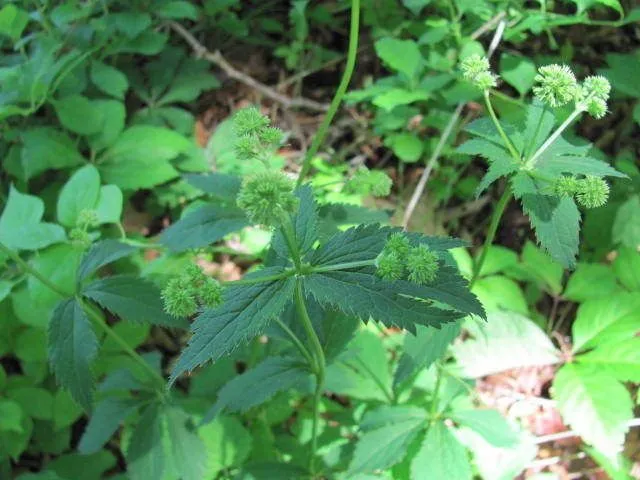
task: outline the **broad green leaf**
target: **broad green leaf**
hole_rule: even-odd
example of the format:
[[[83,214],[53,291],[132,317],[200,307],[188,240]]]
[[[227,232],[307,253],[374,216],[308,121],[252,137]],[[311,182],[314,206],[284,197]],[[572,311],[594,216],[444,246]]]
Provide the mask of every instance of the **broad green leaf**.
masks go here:
[[[532,88],[537,71],[535,64],[529,59],[525,57],[513,55],[505,52],[500,59],[500,76],[517,90],[522,97]]]
[[[64,127],[73,132],[82,135],[89,135],[99,131],[103,121],[103,114],[92,101],[85,97],[80,95],[70,95],[58,100],[53,100],[52,103],[59,120]]]
[[[601,343],[610,343],[626,339],[635,335],[640,329],[640,294],[634,293],[619,293],[608,297],[590,300],[581,304],[577,312],[575,321],[572,326],[573,340],[573,352],[580,352],[594,347]]]
[[[402,349],[403,353],[400,359],[394,378],[394,384],[399,384],[416,372],[420,370],[426,369],[436,360],[442,357],[450,345],[460,332],[460,322],[455,322],[443,325],[439,328],[420,326],[416,327],[416,335],[405,335],[404,344]]]
[[[457,423],[471,429],[482,436],[488,442],[496,447],[507,448],[514,447],[519,441],[518,435],[513,429],[508,422],[497,410],[485,409],[476,409],[472,410],[467,410],[455,411],[450,418]]]
[[[75,402],[70,394],[64,390],[60,389],[54,394],[53,407],[53,421],[54,429],[57,430],[63,429],[69,427],[83,415],[83,411]]]
[[[562,283],[563,269],[561,265],[554,261],[546,254],[539,249],[535,247],[533,243],[527,241],[522,251],[522,263],[521,267],[524,271],[526,276],[542,286],[546,290],[555,295],[559,295],[562,290]]]
[[[375,223],[371,225],[361,225],[336,234],[318,248],[314,253],[311,259],[313,265],[321,266],[337,265],[347,262],[356,262],[366,260],[372,260],[377,257],[383,248],[389,235],[393,230],[389,228],[381,227]]]
[[[194,21],[198,19],[198,9],[194,5],[187,1],[170,1],[162,4],[155,12],[161,17],[175,19],[189,19]],[[190,477],[183,480],[189,480]]]
[[[640,71],[638,60],[640,57],[637,51],[630,53],[610,53],[606,55],[606,60],[610,68],[599,70],[599,72],[607,78],[615,86],[616,90],[627,96],[638,98],[640,97],[640,86],[634,81]]]
[[[607,176],[621,178],[628,177],[605,162],[591,157],[570,155],[558,155],[552,151],[542,155],[536,166],[536,170],[546,175],[555,177],[564,173],[576,175],[591,175],[601,177]]]
[[[487,323],[480,326],[475,323],[469,323],[467,327],[472,337],[463,342],[453,346],[454,354],[463,376],[471,378],[477,378],[515,368],[534,366],[551,365],[560,362],[560,354],[546,334],[531,320],[515,313],[501,313],[496,312],[488,314]]]
[[[629,290],[634,291],[640,291],[640,252],[634,250],[629,248],[622,248],[618,251],[618,255],[613,263],[613,272],[622,285]],[[603,282],[599,281],[600,285]]]
[[[402,161],[406,163],[413,163],[418,161],[422,156],[424,148],[423,142],[419,139],[417,135],[410,133],[399,133],[388,136],[385,140],[385,145],[391,148],[394,154]]]
[[[127,470],[131,480],[147,480],[151,478],[162,478],[165,468],[165,453],[163,444],[164,426],[164,416],[158,404],[154,403],[145,408],[129,440],[129,444],[126,452]]]
[[[429,4],[430,4],[432,0],[402,0],[403,5],[408,9],[415,15],[419,15],[422,10]]]
[[[292,222],[294,226],[294,232],[300,255],[304,257],[309,253],[317,239],[317,230],[318,218],[317,207],[314,200],[312,187],[305,185],[296,191],[296,195],[300,200],[299,206],[296,212],[292,217]],[[281,257],[285,258],[289,257],[288,249],[282,229],[279,229],[274,236],[272,243],[273,248]]]
[[[390,113],[396,106],[407,105],[417,101],[424,101],[430,98],[429,92],[422,90],[410,90],[403,88],[391,88],[378,95],[376,95],[372,101],[372,104]]]
[[[236,207],[222,207],[215,205],[205,205],[187,215],[162,232],[160,242],[175,251],[183,251],[188,249],[204,247],[221,239],[228,234],[240,230],[249,224],[244,211]]]
[[[624,11],[621,4],[618,0],[570,0],[577,5],[578,12],[577,10],[578,15],[595,6],[603,5],[611,8],[617,11],[622,19],[624,15]]]
[[[615,272],[610,267],[600,264],[595,264],[579,263],[569,279],[566,287],[563,293],[564,298],[577,302],[585,302],[589,300],[601,297],[607,297],[621,289],[617,284]]]
[[[108,310],[125,320],[135,322],[143,322],[157,325],[174,326],[183,326],[183,322],[165,313],[162,303],[160,292],[155,285],[141,278],[127,275],[117,275],[96,280],[84,287],[82,291],[83,295],[93,300]]]
[[[178,408],[170,408],[167,412],[166,418],[168,435],[170,442],[170,449],[172,456],[175,469],[179,473],[182,480],[200,480],[206,478],[207,460],[208,453],[205,444],[198,436],[187,414]]]
[[[564,421],[588,443],[608,457],[613,459],[622,449],[628,427],[628,421],[633,419],[632,402],[630,395],[625,387],[603,370],[592,366],[576,364],[567,364],[558,371],[554,380],[552,391],[552,395],[556,402]]]
[[[506,271],[518,263],[518,256],[516,252],[508,248],[497,245],[492,245],[488,250],[483,264],[480,271],[480,276],[492,275]]]
[[[402,460],[406,454],[408,446],[422,428],[426,425],[427,417],[425,410],[412,406],[384,406],[366,414],[360,426],[363,432],[356,445],[354,453],[349,469],[350,474],[387,469]]]
[[[64,185],[59,195],[57,205],[57,218],[60,223],[68,227],[73,227],[76,225],[79,213],[83,210],[92,210],[97,204],[100,192],[100,176],[98,171],[93,165],[89,164],[76,171]]]
[[[578,357],[579,362],[597,366],[612,377],[624,382],[640,383],[640,337],[635,337],[598,346],[593,350]],[[640,320],[638,323],[638,329],[640,332]]]
[[[261,332],[272,319],[280,314],[292,299],[295,280],[290,277],[278,280],[267,280],[269,276],[281,274],[283,269],[276,267],[270,267],[246,276],[247,279],[265,278],[265,282],[247,285],[229,285],[224,291],[222,304],[218,308],[205,310],[192,324],[193,336],[179,358],[170,377],[170,383],[174,382],[180,374],[189,371],[210,360],[214,361],[230,353],[240,344],[254,337]]]
[[[215,418],[221,411],[234,412],[244,412],[253,407],[262,404],[272,398],[277,392],[289,390],[303,384],[310,378],[310,374],[305,365],[301,364],[300,360],[290,358],[273,356],[268,358],[254,367],[229,381],[218,393],[216,402],[206,415],[205,422]]]
[[[106,478],[109,471],[113,470],[117,463],[116,458],[113,453],[107,450],[102,451],[89,455],[84,455],[77,453],[67,453],[51,460],[47,465],[51,473],[55,472],[62,479],[81,478],[84,480],[96,480]]]
[[[242,181],[239,176],[216,172],[205,174],[186,174],[182,177],[191,185],[219,200],[230,202],[235,202],[237,196],[240,190]]]
[[[62,132],[53,128],[47,127],[37,127],[25,131],[22,135],[23,145],[20,161],[24,170],[26,179],[30,179],[36,175],[50,169],[58,169],[70,167],[83,164],[85,160],[78,151],[74,142],[69,136]]]
[[[124,130],[126,118],[126,110],[123,102],[109,99],[110,100],[94,100],[95,107],[102,111],[104,118],[100,130],[86,139],[93,150],[100,152],[114,144]]]
[[[90,418],[78,445],[78,451],[85,455],[95,453],[100,451],[120,426],[124,420],[134,412],[139,404],[137,400],[122,398],[108,397],[99,402],[94,410],[91,414]]]
[[[111,223],[118,223],[122,214],[123,206],[123,194],[119,187],[115,185],[105,185],[100,188],[97,204],[96,204],[95,208],[100,224]]]
[[[422,325],[438,327],[443,324],[453,321],[463,315],[453,311],[446,311],[429,305],[421,301],[415,300],[399,295],[391,282],[386,282],[370,274],[365,273],[336,271],[323,273],[313,273],[303,279],[306,292],[314,297],[319,303],[336,308],[348,315],[355,316],[366,322],[370,317],[390,327],[397,326],[415,334],[417,325]]]
[[[14,354],[23,362],[46,362],[47,358],[46,346],[47,340],[46,329],[42,328],[38,325],[38,328],[28,328],[22,331],[15,337],[13,346]],[[50,315],[50,309],[47,309],[48,316],[46,318],[47,323]]]
[[[529,316],[529,310],[526,298],[519,284],[515,281],[505,276],[497,275],[492,275],[479,278],[475,283],[472,290],[484,307],[487,312],[504,311],[511,311],[525,316]]]
[[[19,403],[9,399],[0,399],[0,432],[10,431],[20,433],[23,431],[22,424],[23,411]]]
[[[85,410],[90,411],[93,397],[93,380],[90,365],[97,353],[98,348],[97,339],[87,316],[78,302],[74,299],[69,299],[60,302],[54,311],[49,326],[49,358],[52,369],[59,383],[71,393],[74,398]]]
[[[221,415],[211,422],[199,428],[198,432],[206,447],[207,451],[207,467],[206,474],[201,478],[216,478],[220,471],[234,467],[238,467],[244,464],[249,456],[252,446],[252,438],[250,434],[240,421],[235,417]]]
[[[30,265],[61,290],[70,294],[75,290],[75,282],[76,276],[75,267],[82,253],[68,244],[58,244],[41,251],[39,255],[33,257],[29,262]],[[55,305],[60,298],[59,294],[53,291],[34,276],[29,276],[27,282],[30,296],[38,305]]]
[[[42,388],[27,386],[12,388],[6,392],[6,396],[20,405],[25,414],[35,419],[42,420],[51,420],[53,415],[53,396],[49,391]]]
[[[618,209],[616,213],[612,231],[612,238],[614,243],[619,244],[632,249],[637,249],[640,244],[640,220],[637,212],[640,211],[640,195],[631,195]]]
[[[90,70],[91,80],[97,88],[108,95],[112,96],[119,99],[123,99],[129,85],[126,75],[116,68],[106,64],[97,60],[92,60]]]
[[[416,42],[412,40],[402,40],[390,37],[386,37],[375,42],[375,49],[377,54],[388,67],[393,70],[402,73],[410,79],[414,79],[422,68],[422,55]]]
[[[605,456],[592,448],[584,448],[587,454],[594,459],[597,463],[609,476],[611,480],[634,480],[631,474],[633,466],[630,460],[622,454],[619,455],[613,460]]]
[[[458,480],[471,480],[473,476],[470,463],[466,449],[456,438],[442,421],[434,421],[428,429],[420,449],[411,463],[411,480],[419,480],[428,476],[435,479],[446,478]]]
[[[97,271],[101,267],[131,254],[137,250],[132,246],[113,239],[107,239],[93,244],[83,257],[77,271],[78,282],[81,282]]]
[[[23,415],[20,425],[20,431],[12,431],[14,430],[4,431],[0,430],[0,452],[5,456],[11,457],[14,461],[18,461],[20,456],[28,447],[33,433],[34,423],[32,419]],[[0,418],[4,418],[5,413],[3,412]]]
[[[41,222],[44,211],[44,202],[37,197],[21,193],[11,185],[8,199],[0,218],[0,241],[8,247],[15,250],[37,250],[65,240],[65,232],[59,225]]]
[[[0,34],[3,34],[9,37],[12,41],[16,42],[21,36],[29,21],[29,16],[27,12],[11,3],[9,4],[5,4],[0,11]]]

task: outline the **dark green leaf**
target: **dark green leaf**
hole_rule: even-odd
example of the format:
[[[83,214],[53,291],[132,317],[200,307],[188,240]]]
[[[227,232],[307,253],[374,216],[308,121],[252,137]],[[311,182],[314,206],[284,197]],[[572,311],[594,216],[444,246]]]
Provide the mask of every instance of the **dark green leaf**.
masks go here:
[[[390,214],[382,210],[373,210],[355,205],[345,204],[330,203],[321,205],[318,208],[319,224],[318,231],[320,239],[325,239],[333,235],[339,231],[339,226],[357,224],[385,223],[389,220]]]
[[[442,421],[435,421],[429,428],[420,449],[412,461],[411,466],[411,480],[420,480],[427,476],[436,479],[472,480],[473,474],[466,449],[456,438]]]
[[[100,109],[94,103],[84,96],[74,94],[65,97],[59,100],[52,101],[55,110],[59,120],[64,127],[73,132],[82,135],[89,135],[99,131],[103,121],[103,115]]]
[[[171,446],[170,450],[172,454],[175,470],[179,472],[181,480],[201,480],[206,478],[207,458],[207,451],[204,443],[198,436],[186,413],[176,408],[170,408],[167,413],[167,428]]]
[[[591,175],[601,177],[608,176],[622,178],[627,178],[627,175],[620,172],[605,162],[594,158],[581,156],[551,154],[553,155],[543,155],[536,165],[536,169],[545,175],[558,176],[564,173],[579,175]]]
[[[125,399],[110,397],[99,402],[93,412],[81,438],[78,447],[78,451],[83,454],[90,454],[100,451],[102,448],[120,426],[120,425],[136,408],[140,403],[132,399]]]
[[[20,160],[27,180],[38,174],[50,169],[59,169],[83,164],[85,160],[78,151],[74,142],[69,136],[62,132],[53,128],[47,127],[37,127],[25,131],[22,136],[24,146]]]
[[[165,455],[163,442],[164,430],[163,425],[164,417],[158,404],[154,403],[145,408],[131,436],[126,454],[127,466],[127,470],[131,480],[147,480],[151,479],[162,478],[165,468],[165,464],[164,459]]]
[[[362,225],[336,234],[317,249],[314,253],[311,259],[312,265],[320,265],[324,266],[335,265],[347,262],[354,262],[366,260],[373,260],[382,250],[390,233],[395,231],[388,227],[382,227],[376,224],[370,225]]]
[[[93,244],[83,257],[77,271],[78,282],[83,281],[103,266],[129,255],[136,251],[135,247],[129,245],[116,240],[108,239]]]
[[[91,62],[91,69],[90,71],[91,79],[98,89],[109,95],[119,99],[123,99],[125,93],[128,88],[128,81],[126,75],[114,67],[96,60]]]
[[[543,144],[550,134],[555,124],[555,116],[551,110],[536,100],[527,107],[525,116],[524,131],[527,138],[525,142],[526,152],[521,152],[524,158],[526,158],[531,155]]]
[[[317,239],[317,229],[318,217],[317,210],[313,195],[313,191],[310,186],[306,185],[301,187],[295,192],[300,201],[299,206],[295,214],[292,218],[296,240],[299,250],[300,255],[303,257],[310,251]],[[274,249],[282,258],[288,258],[289,254],[281,228],[277,232],[272,243]]]
[[[63,187],[59,195],[57,205],[57,217],[59,222],[63,225],[70,227],[76,226],[79,213],[83,210],[93,210],[97,203],[100,191],[100,178],[98,170],[92,165],[86,165],[75,172]]]
[[[189,184],[218,199],[234,203],[241,187],[241,177],[234,175],[216,172],[205,174],[185,174],[183,177]]]

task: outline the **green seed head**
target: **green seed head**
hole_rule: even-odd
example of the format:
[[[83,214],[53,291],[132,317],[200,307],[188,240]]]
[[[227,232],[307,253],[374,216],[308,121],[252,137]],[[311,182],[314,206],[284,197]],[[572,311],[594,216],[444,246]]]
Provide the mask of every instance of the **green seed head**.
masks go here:
[[[245,179],[237,199],[238,206],[245,211],[250,220],[255,223],[275,227],[281,223],[282,215],[293,213],[297,208],[298,200],[293,193],[294,183],[283,174],[277,171],[262,171]]]
[[[606,115],[608,110],[606,101],[599,97],[593,96],[586,101],[586,109],[589,114],[596,119],[601,119]]]
[[[487,90],[496,86],[498,77],[491,72],[489,61],[486,57],[474,54],[461,61],[460,68],[465,79],[481,90]]]
[[[576,199],[579,204],[586,208],[596,208],[602,206],[607,202],[609,195],[609,186],[605,180],[599,177],[592,176],[588,176],[579,181],[578,190],[576,195]]]
[[[431,283],[436,279],[439,267],[438,258],[436,254],[430,250],[428,246],[422,244],[412,248],[407,257],[407,268],[409,272],[409,280],[415,283],[426,285]]]
[[[365,195],[370,194],[377,197],[381,197],[388,196],[391,190],[392,184],[391,178],[385,173],[379,170],[370,170],[365,167],[360,167],[355,173],[345,186],[346,191]]]
[[[95,210],[91,209],[82,209],[78,214],[76,222],[76,226],[80,228],[91,228],[99,226],[99,219],[98,214]]]
[[[386,280],[393,281],[402,279],[405,274],[404,260],[394,253],[383,253],[376,259],[376,275]]]
[[[397,257],[404,262],[408,256],[411,246],[408,240],[404,234],[398,232],[390,235],[384,247],[383,252]]]
[[[223,289],[222,285],[216,280],[208,276],[198,290],[200,299],[202,304],[207,307],[210,308],[216,307],[222,303],[223,299],[222,297]]]
[[[242,136],[256,134],[263,129],[269,126],[270,122],[268,117],[264,116],[257,108],[252,106],[240,110],[236,112],[233,118],[233,123],[235,131],[238,136]]]
[[[279,129],[274,127],[266,127],[258,132],[258,137],[260,142],[265,145],[270,147],[274,147],[278,146],[282,143],[284,136],[283,132]]]
[[[562,176],[557,178],[554,186],[554,193],[558,196],[568,196],[573,197],[577,193],[578,189],[579,181],[573,176]]]
[[[253,134],[250,134],[239,137],[234,144],[234,150],[239,160],[244,161],[250,161],[259,157],[261,152],[260,143],[257,136]]]
[[[181,277],[170,280],[162,291],[162,296],[164,303],[164,310],[170,315],[177,317],[186,317],[191,316],[197,312],[198,306],[196,301],[185,277]]]
[[[577,81],[571,69],[565,65],[552,64],[540,67],[537,74],[534,79],[539,85],[533,87],[533,91],[536,97],[542,102],[552,107],[558,107],[566,104],[575,99],[579,91]]]
[[[69,231],[69,239],[72,246],[76,249],[80,250],[84,250],[90,247],[92,242],[89,235],[84,228],[75,228]]]
[[[487,90],[496,87],[497,83],[497,76],[493,75],[491,72],[487,71],[488,72],[482,72],[477,75],[474,80],[474,85],[481,90]]]
[[[611,90],[611,86],[609,80],[602,76],[588,76],[584,81],[582,87],[582,95],[585,97],[593,96],[598,98],[602,100],[606,103],[609,98]]]

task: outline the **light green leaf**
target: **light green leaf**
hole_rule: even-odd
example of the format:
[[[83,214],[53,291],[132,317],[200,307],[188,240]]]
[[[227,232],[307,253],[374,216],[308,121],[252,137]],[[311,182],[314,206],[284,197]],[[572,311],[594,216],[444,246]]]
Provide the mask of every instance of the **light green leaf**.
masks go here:
[[[108,397],[99,402],[94,410],[91,414],[90,418],[78,445],[78,451],[85,455],[91,454],[100,451],[121,425],[127,417],[133,413],[139,404],[139,402],[132,399],[122,398]]]
[[[130,245],[111,239],[107,239],[93,244],[83,257],[77,272],[78,281],[84,280],[101,267],[133,253],[137,249]]]
[[[126,75],[116,68],[106,64],[97,60],[93,60],[91,63],[90,73],[91,79],[98,89],[109,95],[122,100],[128,88],[128,81]]]
[[[99,131],[87,138],[89,144],[95,152],[99,152],[109,147],[114,144],[124,130],[125,126],[126,113],[124,104],[120,101],[114,100],[94,100],[94,105],[103,112],[104,120]]]
[[[519,436],[513,429],[508,422],[497,410],[485,409],[455,411],[450,418],[457,423],[467,427],[479,434],[488,442],[496,447],[507,448],[516,446],[519,441]]]
[[[90,135],[99,131],[101,128],[103,120],[103,114],[92,101],[85,97],[80,95],[70,95],[58,100],[52,100],[51,102],[62,125],[69,130],[80,135]]]
[[[28,130],[22,133],[23,147],[20,162],[23,167],[26,179],[30,179],[36,175],[50,169],[59,169],[76,166],[84,163],[85,159],[78,151],[75,144],[68,135],[58,130],[48,127],[37,127]]]
[[[54,311],[49,326],[49,358],[52,369],[59,383],[71,393],[74,398],[85,410],[90,411],[93,397],[93,379],[91,373],[90,365],[97,353],[98,348],[97,339],[89,320],[79,303],[74,299],[69,299],[60,302]]]
[[[113,223],[118,223],[122,214],[123,206],[123,194],[119,187],[112,185],[105,185],[100,187],[97,205],[95,208],[100,224]]]
[[[226,469],[243,465],[249,456],[252,446],[252,438],[249,432],[237,418],[228,416],[220,415],[212,422],[199,428],[198,432],[206,447],[208,455],[206,474],[201,478],[216,478],[219,472]]]
[[[170,408],[167,412],[167,429],[171,447],[170,448],[175,469],[179,472],[181,480],[201,480],[206,478],[207,460],[208,454],[205,444],[198,436],[187,414],[183,411],[177,408]]]
[[[558,371],[553,384],[552,395],[556,401],[564,422],[571,426],[585,441],[610,458],[615,458],[622,449],[628,427],[628,421],[633,418],[633,406],[631,398],[626,388],[604,371],[592,366],[576,364],[567,364]]]
[[[524,127],[525,134],[527,138],[524,143],[524,147],[520,152],[524,158],[528,158],[536,152],[538,148],[542,146],[551,133],[556,122],[555,116],[552,110],[547,107],[537,99],[526,108]],[[547,151],[547,156],[551,157],[548,152],[561,143],[557,140]],[[539,169],[545,158],[541,157],[536,165]],[[575,155],[576,149],[571,149],[569,152]],[[557,154],[563,152],[555,152]]]
[[[427,418],[426,411],[420,408],[412,406],[384,406],[366,414],[360,426],[364,432],[358,440],[349,469],[350,474],[387,469],[402,460],[406,454],[408,446],[418,433],[426,424]]]
[[[408,9],[415,15],[419,15],[422,10],[429,4],[430,4],[432,0],[402,0],[403,5]]]
[[[19,433],[23,432],[22,422],[23,412],[19,403],[8,399],[0,399],[0,432],[5,432],[7,431]]]
[[[161,479],[165,470],[165,452],[163,444],[164,428],[164,417],[158,404],[154,403],[145,408],[133,432],[126,452],[127,470],[131,480],[138,480]]]
[[[616,282],[616,276],[611,268],[605,265],[599,264],[593,264],[579,263],[576,269],[572,274],[563,293],[564,298],[577,302],[584,302],[588,300],[603,297],[607,297],[621,289]]]
[[[573,352],[578,352],[592,348],[602,343],[619,341],[632,336],[640,330],[640,294],[634,293],[619,293],[608,297],[590,300],[581,304],[577,312],[575,321],[572,328],[573,338]]]
[[[612,230],[612,238],[614,243],[623,245],[632,249],[637,249],[640,244],[640,217],[637,213],[640,209],[640,195],[632,195],[617,210]]]
[[[171,1],[161,4],[155,12],[157,14],[161,17],[173,19],[189,19],[194,21],[198,19],[198,10],[194,5],[187,1]]]
[[[634,291],[640,291],[640,252],[627,248],[622,248],[618,251],[618,255],[613,263],[613,269],[615,275],[623,286],[629,290]]]
[[[522,268],[528,277],[534,280],[546,290],[555,295],[559,295],[562,290],[562,283],[563,269],[561,265],[554,261],[546,254],[539,249],[531,242],[527,242],[522,251]]]
[[[577,12],[579,16],[584,12],[596,6],[603,5],[611,8],[617,11],[622,19],[624,15],[624,11],[621,4],[620,4],[619,0],[570,0],[576,4],[578,10]]]
[[[377,54],[389,68],[404,74],[410,79],[414,79],[422,68],[422,55],[416,42],[412,40],[402,40],[390,37],[386,37],[375,42],[375,49]]]
[[[98,170],[93,165],[89,164],[81,168],[74,173],[64,185],[59,195],[57,205],[57,217],[59,222],[68,227],[72,227],[76,225],[79,213],[86,209],[91,210],[95,207],[99,197],[100,189],[100,176]]]
[[[473,476],[467,452],[464,447],[456,438],[442,421],[435,421],[429,428],[420,449],[411,463],[411,480],[423,479],[427,476],[440,479],[471,480]]]
[[[290,277],[285,279],[270,281],[247,285],[229,285],[224,291],[222,304],[218,308],[205,310],[192,324],[193,335],[188,345],[183,351],[176,364],[170,378],[170,383],[174,382],[179,375],[196,367],[210,360],[214,361],[230,353],[240,344],[254,337],[264,329],[271,319],[280,314],[292,299],[295,280]],[[278,267],[269,267],[244,277],[247,279],[272,276],[281,273],[282,269]]]
[[[16,250],[37,250],[65,240],[65,232],[59,225],[41,222],[44,211],[44,202],[37,197],[21,193],[11,185],[8,199],[0,218],[0,241],[10,248]]]
[[[634,337],[623,340],[598,346],[593,350],[578,357],[579,362],[594,365],[609,373],[610,376],[624,382],[640,383],[640,337]],[[640,331],[640,321],[637,329]]]
[[[385,145],[390,147],[396,156],[402,161],[406,163],[413,163],[418,161],[422,155],[424,147],[423,142],[415,134],[409,133],[399,133],[386,137],[385,141]]]
[[[55,430],[60,430],[70,426],[83,415],[83,411],[75,402],[70,394],[64,390],[60,389],[54,394],[53,409],[53,424]]]
[[[75,267],[82,253],[68,244],[58,244],[50,247],[44,250],[30,260],[30,265],[61,290],[71,294],[74,290],[76,274]],[[29,276],[27,281],[30,296],[37,304],[44,305],[55,305],[60,298],[59,294],[53,291],[34,276]]]
[[[391,88],[376,96],[372,99],[372,104],[383,109],[385,112],[391,112],[396,106],[407,105],[419,101],[423,101],[428,100],[431,96],[429,92],[422,90],[410,90],[402,88]]]
[[[529,316],[529,310],[526,298],[519,284],[513,280],[507,277],[499,275],[493,275],[480,278],[474,284],[472,291],[478,298],[487,312],[502,311],[511,311],[525,316]]]
[[[529,58],[504,53],[500,59],[500,76],[517,90],[522,97],[532,88],[537,71],[535,64]]]
[[[453,346],[453,350],[462,375],[471,378],[477,378],[515,368],[534,366],[551,365],[560,362],[560,354],[546,334],[531,320],[515,313],[495,313],[488,314],[487,323],[480,327],[476,322],[466,325],[472,337],[461,343]]]
[[[11,3],[9,4],[5,4],[0,11],[0,33],[5,35],[15,42],[20,38],[29,21],[29,16],[27,12]]]

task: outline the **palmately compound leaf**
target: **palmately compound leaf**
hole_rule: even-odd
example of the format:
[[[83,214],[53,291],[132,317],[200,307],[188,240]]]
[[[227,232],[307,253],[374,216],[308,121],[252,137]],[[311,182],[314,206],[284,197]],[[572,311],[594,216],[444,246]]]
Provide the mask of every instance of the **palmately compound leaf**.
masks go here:
[[[169,408],[166,414],[167,430],[170,443],[170,450],[172,457],[175,470],[178,472],[182,480],[201,480],[206,478],[207,462],[207,450],[204,443],[199,437],[187,414],[179,408]]]
[[[394,288],[393,283],[384,281],[368,273],[356,272],[335,271],[323,273],[315,273],[305,277],[304,282],[305,290],[322,304],[334,307],[348,315],[355,316],[366,322],[370,317],[390,327],[395,325],[416,334],[415,324],[438,327],[444,323],[451,322],[464,315],[458,312],[443,310],[423,302],[400,295]]]
[[[194,248],[204,247],[223,238],[227,234],[240,230],[250,224],[243,210],[235,206],[222,207],[217,205],[208,204],[200,207],[166,229],[160,236],[160,242],[174,251],[178,252]]]
[[[571,426],[584,440],[609,458],[614,459],[623,448],[629,420],[633,419],[633,404],[630,394],[624,385],[616,380],[604,370],[592,365],[580,364],[566,364],[557,373],[553,384],[552,395],[565,422]]]
[[[318,228],[318,210],[315,202],[312,188],[308,185],[304,185],[296,190],[295,194],[299,201],[298,209],[292,218],[296,240],[300,255],[304,258],[309,253],[318,237],[317,226]],[[288,258],[289,252],[282,229],[278,229],[273,240],[272,245],[277,254],[284,258]]]
[[[407,447],[420,431],[426,426],[427,414],[425,410],[414,406],[384,406],[366,414],[360,426],[364,432],[359,439],[356,445],[352,461],[349,467],[349,473],[353,474],[386,469],[401,461],[407,453]]]
[[[140,278],[128,275],[118,275],[95,280],[83,288],[82,294],[127,321],[138,322],[177,327],[186,327],[185,321],[168,315],[163,309],[160,292],[156,286],[148,281]]]
[[[476,190],[476,198],[493,183],[502,176],[506,176],[518,170],[521,165],[512,157],[508,151],[492,142],[482,138],[474,138],[457,147],[457,152],[472,155],[479,155],[485,158],[489,163],[489,167],[485,175],[482,179]]]
[[[98,342],[89,320],[78,301],[73,298],[59,302],[54,311],[49,326],[49,339],[48,343],[49,359],[52,369],[59,383],[70,392],[73,397],[85,410],[90,411],[92,403],[94,382],[92,376],[90,366],[98,351]]]
[[[135,411],[140,402],[129,398],[125,398],[107,397],[99,402],[92,414],[78,445],[79,452],[86,455],[100,451],[126,418]]]
[[[226,288],[223,295],[223,303],[217,308],[205,310],[192,325],[193,336],[177,362],[169,382],[174,382],[180,374],[189,371],[210,360],[214,361],[231,352],[241,343],[254,337],[264,330],[270,320],[279,315],[292,298],[295,281],[292,276],[287,278],[248,285],[231,285]],[[245,279],[253,279],[281,274],[284,270],[279,267],[269,267],[246,276]]]
[[[231,380],[218,392],[217,401],[206,415],[203,421],[207,422],[215,417],[219,413],[224,410],[228,412],[244,412],[251,408],[267,401],[279,392],[288,390],[311,382],[310,373],[305,365],[301,364],[298,359],[283,357],[270,357],[259,364]]]
[[[136,251],[135,247],[116,240],[108,239],[93,244],[83,257],[77,271],[77,276],[78,282],[81,282],[103,266],[129,255]]]
[[[430,426],[419,450],[411,463],[411,480],[418,480],[426,478],[443,479],[469,480],[473,478],[471,466],[466,449],[457,439],[445,424],[441,421],[435,421]]]
[[[131,480],[144,480],[162,478],[165,471],[165,451],[163,443],[165,417],[159,404],[153,403],[144,409],[129,441],[126,453],[127,472]]]
[[[553,258],[567,268],[574,268],[579,244],[580,213],[573,199],[567,196],[560,198],[546,194],[533,178],[521,171],[513,177],[512,182],[514,195],[521,200],[524,212],[528,215],[539,243]]]

